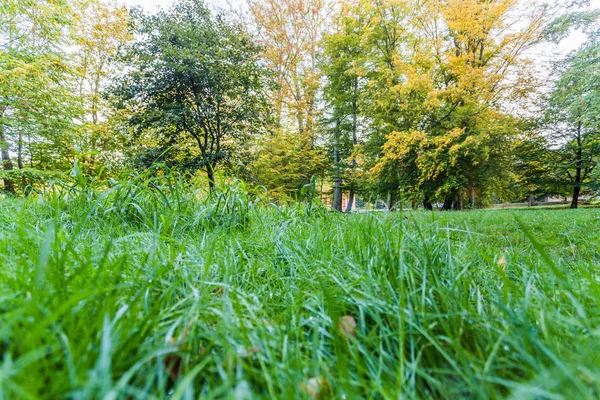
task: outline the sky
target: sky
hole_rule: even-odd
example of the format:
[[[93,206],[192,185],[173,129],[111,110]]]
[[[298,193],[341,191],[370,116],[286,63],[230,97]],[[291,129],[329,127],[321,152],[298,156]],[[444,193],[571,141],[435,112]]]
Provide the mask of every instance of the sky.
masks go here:
[[[125,4],[129,6],[143,6],[146,10],[151,11],[157,11],[158,7],[167,8],[174,3],[174,0],[125,0]],[[212,4],[221,5],[225,7],[232,1],[222,0],[211,0],[210,3]],[[238,1],[234,0],[233,3]]]
[[[544,49],[544,53],[548,51],[553,52],[557,51],[565,55],[569,52],[578,48],[585,41],[585,36],[580,30],[572,33],[570,37],[562,41],[558,47],[553,49],[548,48]],[[167,8],[176,1],[174,0],[124,0],[125,4],[130,7],[135,6],[141,6],[148,11],[152,12],[157,10],[160,7]],[[227,8],[232,4],[241,3],[245,0],[210,0],[210,3]],[[600,0],[591,0],[592,7],[596,8],[600,8]],[[559,2],[568,1],[566,0],[555,0]]]
[[[129,6],[142,6],[149,11],[155,11],[158,6],[165,8],[172,4],[174,0],[126,0],[125,3]]]

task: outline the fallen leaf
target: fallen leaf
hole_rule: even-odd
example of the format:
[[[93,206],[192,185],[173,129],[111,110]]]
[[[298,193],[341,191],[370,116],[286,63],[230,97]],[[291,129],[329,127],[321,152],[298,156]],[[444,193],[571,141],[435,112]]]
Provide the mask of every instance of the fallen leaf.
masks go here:
[[[354,317],[349,315],[345,316],[343,316],[340,320],[338,324],[338,327],[341,334],[347,337],[353,337],[356,335],[355,331],[357,327],[357,323]]]
[[[216,288],[212,291],[213,293],[218,295],[222,295],[224,294],[224,290],[223,287],[218,287]]]
[[[242,358],[247,358],[259,352],[260,352],[260,348],[257,346],[252,346],[246,349],[242,348],[243,349],[238,350],[238,355]]]
[[[505,270],[505,263],[506,265],[505,257],[503,256],[501,256],[499,260],[498,259],[497,264],[501,267],[504,272]]]
[[[303,382],[299,385],[301,390],[303,391],[309,396],[313,398],[318,398],[326,391],[327,387],[327,383],[321,375],[316,377],[310,378],[307,382]]]

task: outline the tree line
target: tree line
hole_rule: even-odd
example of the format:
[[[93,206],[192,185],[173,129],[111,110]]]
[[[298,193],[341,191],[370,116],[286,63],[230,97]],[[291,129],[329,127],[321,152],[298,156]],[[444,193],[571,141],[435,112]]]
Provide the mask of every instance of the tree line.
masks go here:
[[[564,3],[517,0],[249,0],[243,11],[222,9],[201,0],[178,0],[170,7],[152,14],[105,0],[7,0],[0,5],[0,144],[4,193],[24,195],[70,171],[74,163],[91,176],[107,178],[126,169],[146,169],[159,162],[191,175],[206,175],[211,189],[219,175],[240,178],[251,184],[267,188],[271,196],[281,201],[297,198],[311,181],[335,210],[349,211],[358,198],[369,201],[384,200],[388,207],[460,209],[484,207],[498,201],[527,200],[553,195],[572,198],[571,207],[577,207],[581,194],[594,195],[598,189],[600,47],[598,41],[597,13],[585,0]],[[565,57],[540,59],[577,28],[586,34],[586,42]]]

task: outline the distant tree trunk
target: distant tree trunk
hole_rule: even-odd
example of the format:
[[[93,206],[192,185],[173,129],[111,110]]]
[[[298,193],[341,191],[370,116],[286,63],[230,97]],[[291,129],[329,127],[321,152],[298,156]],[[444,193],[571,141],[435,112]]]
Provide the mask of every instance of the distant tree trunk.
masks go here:
[[[9,151],[8,144],[4,136],[4,127],[0,127],[0,150],[3,168],[3,170],[8,171],[12,171],[14,168],[11,160]],[[15,192],[14,182],[10,179],[4,178],[4,191],[11,193]]]
[[[530,193],[528,197],[528,207],[532,207],[533,205],[533,195]]]
[[[347,213],[351,212],[354,204],[355,198],[355,192],[353,186],[351,186],[351,189],[350,189],[348,201],[345,212]]]
[[[21,170],[24,168],[23,159],[23,136],[22,131],[19,131],[18,143],[17,160],[19,170]],[[22,175],[21,179],[22,183],[24,190],[27,186],[27,181],[24,175]]]
[[[304,116],[303,111],[300,105],[300,102],[302,98],[301,90],[300,85],[297,79],[294,81],[295,87],[295,103],[294,107],[296,108],[296,118],[298,126],[298,132],[301,134],[306,133],[305,131]]]
[[[18,167],[19,169],[23,169],[23,161],[22,157],[23,147],[23,137],[22,132],[19,132],[18,143],[18,148],[17,157]]]
[[[576,170],[575,180],[575,184],[573,190],[573,194],[572,201],[570,207],[570,208],[574,209],[578,208],[578,201],[581,189],[581,168],[578,167]]]
[[[453,198],[455,197],[451,194],[445,198],[442,208],[443,211],[447,211],[452,210]]]
[[[358,143],[357,131],[358,127],[358,105],[357,101],[358,95],[358,78],[355,77],[353,83],[353,95],[354,93],[352,104],[352,143],[355,147]],[[351,211],[354,205],[355,197],[354,183],[351,183],[349,197],[347,206],[345,212],[348,213]],[[355,169],[357,164],[356,160],[352,158],[351,165],[351,169]]]
[[[460,190],[456,190],[456,193],[454,205],[454,210],[461,211],[463,210],[463,202],[462,193]]]
[[[32,146],[31,140],[31,136],[29,134],[28,137],[28,147],[30,159],[30,167],[33,168],[33,158],[34,158]]]
[[[570,208],[574,209],[578,208],[578,201],[580,193],[580,186],[575,186],[573,192],[573,196]]]
[[[579,121],[577,129],[577,143],[578,145],[576,153],[576,172],[574,182],[573,195],[571,204],[570,208],[574,209],[578,208],[578,201],[581,189],[582,179],[582,165],[583,161],[582,146],[581,130],[582,126],[581,121]]]
[[[428,194],[424,194],[423,205],[425,210],[433,211],[433,206],[430,200],[430,198]]]
[[[333,210],[340,212],[342,211],[342,196],[341,181],[339,159],[339,151],[337,137],[334,143],[334,187]]]
[[[387,207],[388,205],[388,210],[391,211],[393,210],[395,206],[397,201],[395,192],[394,191],[390,191],[389,193],[388,191],[388,202]]]
[[[475,209],[476,196],[476,192],[474,187],[471,187],[470,192],[470,207],[471,209]]]
[[[211,193],[214,191],[215,186],[215,182],[213,165],[210,163],[209,162],[206,166],[207,177],[209,182],[209,189]]]

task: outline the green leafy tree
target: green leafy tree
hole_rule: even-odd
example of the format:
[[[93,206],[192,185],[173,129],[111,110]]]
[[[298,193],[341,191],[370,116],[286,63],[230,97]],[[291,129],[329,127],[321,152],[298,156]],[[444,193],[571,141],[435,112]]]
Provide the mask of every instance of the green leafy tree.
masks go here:
[[[264,93],[269,83],[269,74],[259,59],[260,49],[242,25],[221,13],[213,14],[201,0],[180,0],[168,11],[162,11],[152,16],[135,13],[136,39],[130,46],[127,59],[129,71],[120,79],[113,91],[115,103],[118,108],[127,110],[125,115],[129,126],[138,134],[149,133],[159,137],[159,148],[149,160],[162,159],[192,170],[201,169],[206,170],[210,187],[214,187],[214,171],[249,135],[259,132],[269,118],[268,102]]]
[[[71,133],[78,110],[71,88],[74,75],[64,48],[70,44],[69,35],[73,11],[69,1],[37,1],[9,0],[0,4],[0,143],[5,191],[15,192],[15,177],[21,177],[26,184],[26,176],[37,176],[31,173],[20,173],[27,167],[42,170],[62,168],[69,164],[73,149]],[[15,167],[12,158],[16,154],[18,171],[13,171]]]
[[[518,196],[522,194],[527,198],[528,204],[531,208],[535,197],[551,194],[557,194],[561,191],[554,185],[552,161],[552,152],[546,138],[535,130],[525,127],[524,132],[515,139],[512,152],[513,158],[511,162],[513,172],[514,180],[517,184],[517,189],[515,194]]]
[[[327,106],[328,113],[324,115],[324,119],[333,167],[332,173],[334,185],[333,210],[342,211],[342,191],[344,186],[348,186],[349,192],[346,212],[352,210],[355,194],[355,183],[351,178],[357,163],[352,154],[359,139],[360,102],[365,90],[366,81],[361,72],[361,63],[365,53],[361,42],[362,36],[363,22],[360,14],[356,14],[354,8],[345,5],[336,20],[337,26],[335,31],[324,38],[324,52],[321,68],[327,83],[324,88],[324,96]]]
[[[553,153],[554,157],[553,161],[559,182],[572,187],[572,197],[571,208],[577,208],[582,190],[594,184],[594,170],[597,166],[600,153],[600,87],[598,83],[600,79],[600,42],[594,37],[578,51],[566,59],[559,67],[560,77],[548,99],[547,105],[546,118],[549,139],[556,148]]]
[[[247,172],[247,179],[257,185],[263,186],[269,190],[269,195],[274,198],[280,200],[298,199],[303,187],[311,183],[312,177],[323,176],[326,168],[326,160],[323,150],[314,146],[306,136],[291,132],[277,130],[271,134],[260,138],[260,142],[252,146],[253,150],[250,156],[252,161]]]

